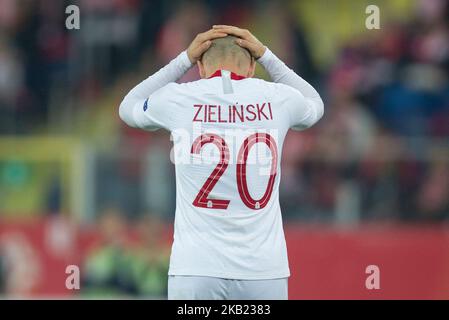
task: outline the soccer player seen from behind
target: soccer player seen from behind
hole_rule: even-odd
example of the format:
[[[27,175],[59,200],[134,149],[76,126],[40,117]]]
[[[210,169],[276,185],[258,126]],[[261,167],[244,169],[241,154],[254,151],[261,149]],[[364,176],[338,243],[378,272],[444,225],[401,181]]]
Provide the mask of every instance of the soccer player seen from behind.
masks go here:
[[[315,89],[287,66],[247,30],[232,26],[219,25],[197,36],[186,50],[164,67],[131,90],[120,105],[119,113],[122,120],[131,126],[147,130],[166,129],[171,133],[174,143],[174,158],[176,174],[176,207],[173,243],[169,268],[168,299],[288,299],[289,268],[279,200],[280,169],[283,141],[289,129],[302,130],[314,125],[323,116],[323,102]],[[179,84],[175,82],[194,65],[198,64],[201,80]],[[256,62],[261,63],[274,82],[253,78]]]

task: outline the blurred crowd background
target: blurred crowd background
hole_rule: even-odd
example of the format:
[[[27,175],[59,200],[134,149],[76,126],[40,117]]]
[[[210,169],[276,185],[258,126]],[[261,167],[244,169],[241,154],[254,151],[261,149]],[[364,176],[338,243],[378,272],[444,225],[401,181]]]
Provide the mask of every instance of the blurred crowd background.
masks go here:
[[[118,117],[118,106],[124,95],[138,82],[157,70],[186,48],[195,35],[215,24],[233,24],[249,29],[293,69],[317,88],[325,102],[325,116],[313,130],[289,134],[284,146],[281,192],[281,204],[286,225],[357,226],[369,224],[384,225],[442,225],[449,220],[449,5],[446,0],[349,0],[235,1],[89,0],[67,1],[33,0],[0,0],[0,295],[57,295],[65,292],[58,283],[51,287],[34,278],[58,271],[62,280],[66,275],[57,268],[75,260],[82,266],[82,295],[126,295],[152,297],[164,297],[171,228],[174,212],[174,168],[170,160],[171,144],[168,133],[162,131],[151,134],[126,127]],[[365,7],[374,3],[380,7],[381,29],[367,31]],[[80,7],[81,25],[80,30],[67,30],[65,7],[74,3]],[[198,80],[197,69],[193,68],[181,81]],[[259,66],[257,76],[269,79]]]

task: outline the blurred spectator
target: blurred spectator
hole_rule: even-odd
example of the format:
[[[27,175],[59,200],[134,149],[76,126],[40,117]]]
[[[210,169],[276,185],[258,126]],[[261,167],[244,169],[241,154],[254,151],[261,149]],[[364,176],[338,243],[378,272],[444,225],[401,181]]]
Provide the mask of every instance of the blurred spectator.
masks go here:
[[[161,66],[167,63],[181,52],[186,49],[196,34],[210,28],[211,22],[206,8],[198,2],[189,3],[185,2],[176,10],[172,17],[169,18],[162,27],[159,34],[158,41],[156,45],[157,61]],[[197,80],[199,77],[197,69],[193,68],[184,75],[181,81],[190,81]]]
[[[101,242],[95,246],[88,255],[84,263],[84,270],[82,271],[83,279],[83,294],[94,295],[125,295],[130,293],[129,276],[126,269],[127,264],[126,235],[125,230],[126,226],[121,213],[114,208],[111,208],[102,213],[99,222],[99,231],[101,234]]]
[[[423,183],[418,191],[417,203],[419,218],[426,220],[441,220],[449,218],[448,211],[449,213],[449,170],[447,154],[445,159],[441,159],[437,158],[433,160],[423,180]]]
[[[163,222],[159,220],[154,214],[147,214],[140,220],[136,222],[139,239],[138,245],[133,248],[133,261],[131,265],[134,285],[139,296],[154,298],[158,298],[165,297],[167,292],[167,274],[169,259],[169,249],[161,236],[165,230]]]
[[[17,102],[23,86],[23,67],[18,56],[18,53],[12,48],[7,45],[6,39],[1,39],[3,38],[0,31],[0,133],[15,133],[15,128],[18,124],[18,117]]]
[[[137,243],[130,238],[130,230],[121,212],[114,208],[110,208],[103,213],[99,222],[99,230],[101,234],[101,240],[92,250],[85,260],[82,273],[83,277],[82,294],[92,296],[133,296],[138,295],[153,298],[161,298],[166,292],[168,257],[167,250],[161,244],[157,233],[163,231],[157,221],[148,217],[137,224],[138,231]]]

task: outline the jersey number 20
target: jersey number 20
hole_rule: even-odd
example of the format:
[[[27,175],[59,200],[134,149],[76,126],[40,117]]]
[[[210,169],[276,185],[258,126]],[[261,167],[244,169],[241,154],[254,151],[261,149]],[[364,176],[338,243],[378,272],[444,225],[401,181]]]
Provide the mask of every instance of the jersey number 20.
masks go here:
[[[236,172],[238,192],[243,202],[248,208],[256,210],[264,208],[270,199],[272,192],[276,175],[277,163],[278,156],[276,143],[272,136],[266,133],[255,133],[245,139],[239,151],[237,161]],[[220,161],[201,188],[193,203],[196,207],[216,209],[227,209],[230,201],[223,199],[209,199],[208,196],[220,178],[228,167],[229,159],[229,149],[224,139],[218,135],[214,134],[203,134],[196,138],[191,149],[191,154],[199,154],[203,146],[209,143],[213,143],[220,150]],[[265,143],[272,153],[271,169],[267,187],[263,196],[259,199],[254,199],[250,194],[248,188],[246,175],[247,161],[249,152],[256,143]]]

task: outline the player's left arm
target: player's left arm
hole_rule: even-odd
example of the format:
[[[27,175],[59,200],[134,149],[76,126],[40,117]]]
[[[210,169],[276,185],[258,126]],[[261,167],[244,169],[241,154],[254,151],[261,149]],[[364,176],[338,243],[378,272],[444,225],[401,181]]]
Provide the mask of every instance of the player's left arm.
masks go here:
[[[227,34],[213,29],[202,33],[198,34],[186,50],[181,53],[169,63],[158,71],[140,83],[127,94],[121,103],[119,109],[120,118],[131,127],[147,128],[148,127],[161,127],[162,119],[152,119],[157,121],[151,121],[151,117],[146,116],[141,112],[147,110],[146,104],[150,104],[153,110],[166,107],[164,100],[160,97],[163,92],[162,88],[178,80],[194,65],[205,51],[210,47],[212,39],[226,36]],[[155,110],[156,116],[163,113]],[[158,100],[164,105],[159,105]],[[155,97],[151,98],[154,93]]]

